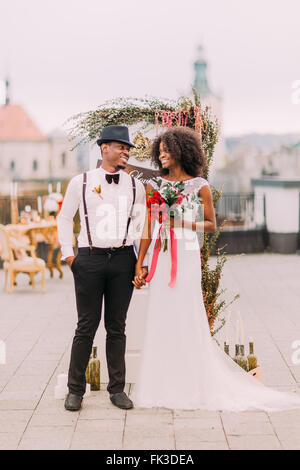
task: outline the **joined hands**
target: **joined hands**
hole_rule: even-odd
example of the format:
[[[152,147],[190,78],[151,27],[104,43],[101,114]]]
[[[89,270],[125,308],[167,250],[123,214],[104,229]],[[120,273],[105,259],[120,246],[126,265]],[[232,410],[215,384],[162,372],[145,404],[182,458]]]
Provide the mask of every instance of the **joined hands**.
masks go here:
[[[140,289],[142,286],[146,285],[146,281],[145,278],[147,277],[148,273],[148,269],[149,268],[145,267],[136,266],[135,272],[135,276],[133,281],[132,282],[134,286],[136,289]]]

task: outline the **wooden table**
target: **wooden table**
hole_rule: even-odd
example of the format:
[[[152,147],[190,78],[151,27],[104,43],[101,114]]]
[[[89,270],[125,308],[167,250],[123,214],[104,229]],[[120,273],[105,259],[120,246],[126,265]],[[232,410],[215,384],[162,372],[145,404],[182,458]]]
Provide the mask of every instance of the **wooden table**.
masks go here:
[[[53,250],[59,247],[57,231],[57,225],[56,221],[49,221],[43,220],[37,223],[23,224],[15,224],[7,225],[6,227],[10,235],[18,239],[22,238],[24,236],[29,236],[30,244],[36,247],[39,241],[45,241],[49,247],[46,267],[49,269],[51,279],[53,276],[53,268],[57,269],[59,273],[59,277],[62,278],[63,277],[63,273],[61,269],[61,251],[59,251],[56,259],[54,264],[53,261]]]

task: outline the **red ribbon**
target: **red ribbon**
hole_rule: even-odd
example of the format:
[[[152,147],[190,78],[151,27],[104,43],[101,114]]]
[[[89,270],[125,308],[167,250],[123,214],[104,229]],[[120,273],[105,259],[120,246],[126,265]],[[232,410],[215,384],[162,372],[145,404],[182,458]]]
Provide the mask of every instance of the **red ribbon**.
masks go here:
[[[168,286],[172,288],[176,284],[177,268],[177,242],[174,230],[171,227],[170,231],[171,251],[171,279]],[[150,282],[154,275],[157,266],[158,256],[160,251],[161,245],[161,234],[162,226],[160,226],[159,232],[156,240],[151,264],[150,271],[146,278],[146,282]]]
[[[156,269],[158,259],[158,255],[161,247],[161,240],[160,235],[162,227],[162,225],[159,230],[157,238],[155,243],[152,260],[151,264],[150,271],[147,276],[145,280],[147,281],[145,282],[150,282],[152,279]]]

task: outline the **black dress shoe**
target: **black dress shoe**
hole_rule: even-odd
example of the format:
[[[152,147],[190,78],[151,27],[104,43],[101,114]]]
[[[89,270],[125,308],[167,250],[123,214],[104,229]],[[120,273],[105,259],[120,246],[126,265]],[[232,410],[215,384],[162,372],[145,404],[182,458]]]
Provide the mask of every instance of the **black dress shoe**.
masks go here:
[[[110,394],[110,399],[113,404],[118,407],[122,409],[129,409],[133,408],[133,402],[129,399],[125,393],[126,392],[118,392],[120,393]]]
[[[82,396],[80,396],[70,393],[69,392],[66,398],[65,403],[64,405],[66,410],[71,411],[78,411],[81,407],[82,400]]]

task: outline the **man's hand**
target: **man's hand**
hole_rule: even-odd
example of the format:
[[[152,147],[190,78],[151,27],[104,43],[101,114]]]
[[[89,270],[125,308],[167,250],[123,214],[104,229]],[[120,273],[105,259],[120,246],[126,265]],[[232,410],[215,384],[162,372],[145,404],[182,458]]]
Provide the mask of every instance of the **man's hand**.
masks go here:
[[[147,277],[148,273],[148,268],[146,267],[142,267],[136,266],[135,275],[134,279],[132,282],[137,290],[138,289],[139,289],[146,284],[145,278]]]
[[[66,260],[67,263],[70,268],[71,268],[72,264],[74,260],[75,256],[69,256],[71,257],[67,257]]]

